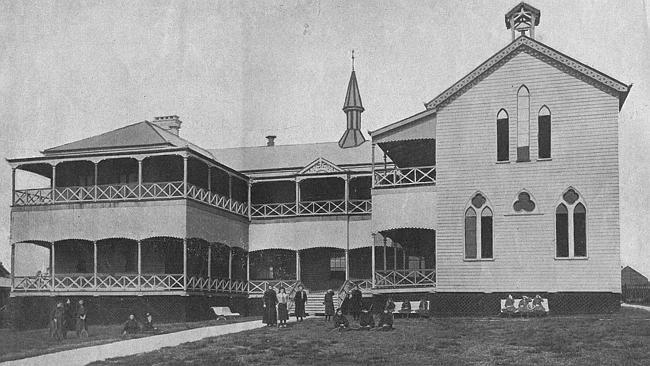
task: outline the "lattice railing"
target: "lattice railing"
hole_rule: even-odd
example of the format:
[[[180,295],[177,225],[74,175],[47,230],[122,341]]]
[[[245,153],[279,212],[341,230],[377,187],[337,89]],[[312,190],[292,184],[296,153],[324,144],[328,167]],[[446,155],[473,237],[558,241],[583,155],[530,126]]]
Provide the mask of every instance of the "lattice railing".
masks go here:
[[[175,291],[184,290],[184,286],[183,281],[184,276],[181,274],[144,274],[140,276],[140,285],[141,291]]]
[[[310,201],[300,202],[300,206],[299,213],[302,215],[316,215],[339,214],[346,213],[344,200],[330,200],[326,201]]]
[[[160,199],[183,198],[185,194],[183,181],[169,182],[134,184],[124,184],[108,185],[61,187],[53,190],[49,188],[20,190],[15,190],[14,205],[21,206],[43,205],[57,203],[96,202],[119,201],[146,199]],[[248,214],[247,204],[220,195],[188,183],[188,198],[244,216]]]
[[[51,278],[48,276],[14,276],[14,292],[47,292],[51,291]]]
[[[90,275],[84,274],[86,275],[55,275],[54,280],[54,291],[75,291],[94,290],[94,278],[92,274]]]
[[[414,270],[408,269],[410,270],[385,270],[387,271],[379,270],[375,271],[375,287],[380,288],[416,287],[435,287],[436,283],[436,273],[435,269],[420,269]]]
[[[246,280],[224,279],[216,278],[212,279],[201,277],[193,277],[188,278],[188,290],[206,292],[220,292],[243,293],[247,291]]]
[[[252,280],[248,282],[248,293],[254,295],[262,295],[269,287],[273,287],[277,294],[280,288],[284,288],[287,294],[294,292],[295,288],[300,285],[302,285],[302,282],[297,280]]]
[[[424,166],[422,167],[398,168],[382,170],[376,170],[374,176],[374,187],[393,187],[428,184],[433,186],[436,182],[436,170],[435,166]]]
[[[267,204],[255,204],[251,205],[251,216],[260,218],[267,217],[272,217],[293,216],[297,215],[295,203],[271,203]]]
[[[371,200],[351,200],[349,201],[348,202],[348,213],[353,214],[367,214],[371,213],[372,209],[372,204]]]

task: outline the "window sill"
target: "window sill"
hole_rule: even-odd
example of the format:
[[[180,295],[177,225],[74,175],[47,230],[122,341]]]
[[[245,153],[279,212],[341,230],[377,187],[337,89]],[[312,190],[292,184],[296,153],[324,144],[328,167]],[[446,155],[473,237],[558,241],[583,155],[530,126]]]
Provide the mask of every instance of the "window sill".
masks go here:
[[[562,261],[571,261],[575,260],[580,261],[588,260],[590,258],[587,256],[585,257],[554,257],[555,260]]]
[[[508,161],[496,161],[496,164],[508,164],[510,163],[509,159]]]
[[[492,258],[478,258],[474,259],[470,258],[464,258],[463,261],[466,262],[492,262],[496,259]]]
[[[516,163],[529,163],[534,162],[530,160],[530,159],[528,160],[517,160]]]
[[[535,161],[541,162],[548,161],[552,161],[552,158],[539,158]]]

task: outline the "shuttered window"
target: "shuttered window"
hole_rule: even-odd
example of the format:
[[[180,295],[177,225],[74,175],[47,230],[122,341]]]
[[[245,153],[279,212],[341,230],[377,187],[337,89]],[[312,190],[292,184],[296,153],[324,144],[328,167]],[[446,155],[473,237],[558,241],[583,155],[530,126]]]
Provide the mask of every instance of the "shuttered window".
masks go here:
[[[507,112],[502,108],[497,115],[497,161],[509,161],[509,118]]]
[[[492,212],[490,208],[486,207],[482,212],[481,217],[481,258],[492,258],[493,236],[493,217]]]
[[[541,159],[547,159],[551,158],[551,117],[550,110],[544,105],[540,110],[538,117],[538,157]]]

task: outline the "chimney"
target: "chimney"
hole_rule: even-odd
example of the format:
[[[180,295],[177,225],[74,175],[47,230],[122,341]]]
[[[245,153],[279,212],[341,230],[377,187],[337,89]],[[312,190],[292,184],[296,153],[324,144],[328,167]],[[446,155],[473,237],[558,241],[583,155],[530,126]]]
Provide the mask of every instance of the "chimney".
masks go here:
[[[179,131],[181,127],[182,122],[177,115],[172,115],[170,116],[165,116],[155,117],[153,123],[159,127],[172,133],[177,136],[179,135]]]
[[[267,141],[267,145],[265,146],[270,147],[275,146],[275,140],[277,136],[273,135],[270,135],[266,136]]]

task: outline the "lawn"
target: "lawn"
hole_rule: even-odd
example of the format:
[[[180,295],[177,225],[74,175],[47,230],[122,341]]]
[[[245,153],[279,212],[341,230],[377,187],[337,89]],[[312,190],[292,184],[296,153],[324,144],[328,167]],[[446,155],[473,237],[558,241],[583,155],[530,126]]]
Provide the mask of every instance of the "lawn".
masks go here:
[[[59,342],[49,337],[49,331],[45,329],[22,331],[14,331],[7,329],[0,329],[0,362],[11,360],[82,347],[104,344],[127,339],[121,337],[122,325],[90,325],[89,330],[89,337],[80,339],[76,337],[75,332],[68,332],[68,338]],[[244,317],[235,319],[223,320],[213,320],[197,322],[161,324],[155,324],[161,333],[171,333],[194,328],[226,324],[236,322],[260,319],[259,317]],[[136,338],[150,336],[152,333],[142,333],[129,337]]]
[[[464,365],[468,364],[491,365],[650,365],[650,311],[622,308],[619,314],[573,316],[553,316],[545,318],[525,319],[482,318],[474,317],[415,319],[396,319],[396,329],[390,332],[360,331],[337,332],[331,330],[331,325],[320,319],[309,319],[302,323],[293,323],[286,329],[268,328],[211,338],[153,352],[96,363],[91,365],[273,365],[277,364],[300,365],[361,365],[374,364],[409,365]]]

